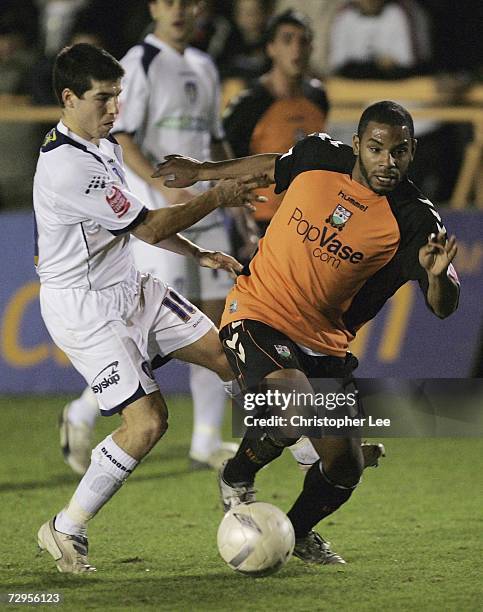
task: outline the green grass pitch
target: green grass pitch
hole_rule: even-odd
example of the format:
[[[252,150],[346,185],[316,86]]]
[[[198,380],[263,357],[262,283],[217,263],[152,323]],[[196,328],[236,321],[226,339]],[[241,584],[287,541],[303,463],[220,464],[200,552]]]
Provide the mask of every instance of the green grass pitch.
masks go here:
[[[0,592],[61,592],[63,599],[61,610],[145,610],[190,611],[217,610],[264,611],[325,611],[404,610],[465,611],[482,609],[481,551],[482,531],[482,445],[480,439],[386,439],[387,457],[380,468],[365,471],[363,482],[348,504],[318,527],[320,531],[349,562],[345,567],[310,567],[293,558],[277,575],[255,580],[233,573],[219,558],[216,547],[216,532],[221,515],[214,472],[189,473],[186,462],[192,416],[187,398],[169,398],[170,428],[166,436],[90,526],[90,560],[99,570],[93,575],[71,576],[58,573],[50,556],[37,554],[36,529],[65,504],[78,481],[61,459],[57,441],[56,420],[65,398],[29,398],[2,398],[0,402],[3,429],[0,446]],[[260,473],[257,483],[259,499],[273,503],[287,512],[304,478],[287,451],[282,458]],[[119,418],[102,419],[95,432],[101,440],[116,424]]]

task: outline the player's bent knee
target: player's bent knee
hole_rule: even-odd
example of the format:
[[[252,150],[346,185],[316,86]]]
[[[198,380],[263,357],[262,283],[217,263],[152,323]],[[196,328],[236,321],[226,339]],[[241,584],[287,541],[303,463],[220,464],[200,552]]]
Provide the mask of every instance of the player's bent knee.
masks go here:
[[[136,424],[132,433],[134,433],[138,439],[142,440],[144,448],[151,448],[161,439],[168,429],[168,421],[160,416],[148,418],[144,421]]]
[[[332,461],[323,462],[323,467],[324,471],[330,480],[335,484],[347,487],[354,487],[359,483],[363,470],[363,466],[357,457],[349,456],[340,456]]]
[[[152,447],[166,432],[168,428],[168,411],[163,399],[159,393],[144,397],[132,404],[123,411],[123,428],[138,439],[143,441],[145,447]]]

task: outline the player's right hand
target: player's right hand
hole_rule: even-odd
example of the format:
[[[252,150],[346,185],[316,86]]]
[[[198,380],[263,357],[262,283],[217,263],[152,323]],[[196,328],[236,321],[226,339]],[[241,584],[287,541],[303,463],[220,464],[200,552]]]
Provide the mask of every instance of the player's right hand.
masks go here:
[[[177,154],[165,156],[164,161],[158,164],[155,170],[151,176],[155,178],[165,177],[164,182],[164,186],[177,188],[188,187],[192,185],[199,180],[198,175],[200,170],[201,162],[193,158],[182,156]]]
[[[245,176],[237,179],[225,179],[220,181],[213,189],[216,194],[220,207],[225,208],[233,208],[240,207],[245,208],[251,211],[257,210],[253,203],[257,202],[262,203],[267,201],[267,197],[259,196],[255,190],[266,184],[266,177],[261,177]]]

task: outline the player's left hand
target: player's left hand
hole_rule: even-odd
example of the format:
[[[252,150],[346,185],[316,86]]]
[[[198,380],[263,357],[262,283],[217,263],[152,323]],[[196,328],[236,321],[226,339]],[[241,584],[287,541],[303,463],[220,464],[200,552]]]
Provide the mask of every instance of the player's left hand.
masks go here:
[[[236,279],[237,275],[242,271],[243,267],[235,258],[222,252],[218,252],[205,250],[201,250],[197,256],[197,260],[200,266],[215,269],[223,269],[229,274],[232,279]]]
[[[448,240],[444,231],[437,234],[431,234],[428,238],[428,242],[419,249],[419,263],[428,273],[437,276],[445,273],[448,267],[456,255],[457,249],[456,238],[452,235]]]

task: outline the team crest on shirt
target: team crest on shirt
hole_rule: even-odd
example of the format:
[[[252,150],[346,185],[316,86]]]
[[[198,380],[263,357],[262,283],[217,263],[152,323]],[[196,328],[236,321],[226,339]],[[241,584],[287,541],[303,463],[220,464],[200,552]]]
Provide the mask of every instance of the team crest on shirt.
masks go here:
[[[274,347],[279,355],[284,358],[288,358],[292,356],[290,350],[287,346],[283,345],[274,345]]]
[[[237,312],[238,308],[238,304],[237,300],[233,300],[230,304],[229,307],[229,311],[230,313],[234,313]]]
[[[42,146],[43,147],[47,146],[49,143],[54,142],[57,140],[57,133],[55,128],[53,128],[53,129],[49,131],[45,137]]]
[[[190,103],[193,104],[196,102],[198,95],[198,88],[196,82],[192,81],[187,81],[184,86],[185,92],[186,95]]]
[[[338,204],[336,208],[331,215],[327,218],[325,222],[330,224],[333,227],[341,231],[349,220],[353,213],[340,204]]]

